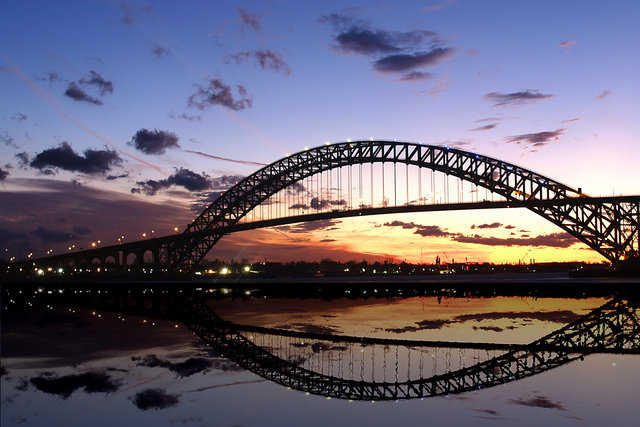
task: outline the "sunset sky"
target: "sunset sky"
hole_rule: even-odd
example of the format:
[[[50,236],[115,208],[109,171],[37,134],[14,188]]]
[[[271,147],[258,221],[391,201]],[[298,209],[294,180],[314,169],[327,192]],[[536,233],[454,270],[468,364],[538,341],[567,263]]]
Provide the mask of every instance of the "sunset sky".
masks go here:
[[[635,1],[538,1],[534,2],[449,0],[360,2],[226,1],[157,2],[6,0],[0,15],[0,258],[39,256],[87,246],[93,241],[114,245],[122,234],[130,242],[153,230],[155,236],[173,233],[194,219],[212,194],[286,155],[329,142],[375,138],[452,146],[512,162],[595,196],[639,194],[640,87],[637,76],[640,69],[640,4]],[[603,261],[602,257],[541,217],[522,209],[372,216],[242,232],[225,237],[210,253],[211,258],[282,261],[299,260],[397,260],[433,262],[436,256],[479,262]]]

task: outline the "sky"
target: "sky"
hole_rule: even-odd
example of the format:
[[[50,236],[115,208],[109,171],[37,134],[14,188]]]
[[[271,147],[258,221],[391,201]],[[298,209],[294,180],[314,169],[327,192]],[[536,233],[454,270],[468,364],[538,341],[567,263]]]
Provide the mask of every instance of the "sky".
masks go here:
[[[173,233],[189,224],[214,195],[264,166],[294,152],[332,142],[373,138],[453,146],[517,164],[595,196],[637,194],[640,89],[637,80],[640,5],[633,1],[604,2],[600,1],[479,2],[460,0],[359,2],[229,1],[152,2],[92,1],[7,1],[0,19],[0,257],[9,260],[88,247],[93,241],[105,244]],[[209,254],[210,258],[284,261],[332,259],[344,261],[385,260],[432,263],[435,259],[477,262],[603,261],[601,256],[544,219],[524,209],[408,214],[337,220],[241,232],[224,237]]]

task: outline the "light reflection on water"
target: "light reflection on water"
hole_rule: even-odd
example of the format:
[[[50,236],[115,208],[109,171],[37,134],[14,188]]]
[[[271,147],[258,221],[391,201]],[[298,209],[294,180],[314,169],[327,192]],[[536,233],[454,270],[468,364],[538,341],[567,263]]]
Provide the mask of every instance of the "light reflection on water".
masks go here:
[[[630,426],[635,412],[640,368],[638,355],[597,354],[530,377],[491,388],[454,395],[394,402],[362,402],[327,398],[283,387],[239,367],[194,336],[183,324],[127,314],[35,301],[29,303],[3,295],[2,330],[2,425],[132,425],[140,423],[162,425],[371,425],[406,424],[464,425],[473,424],[542,425],[601,424],[608,421]],[[333,334],[393,339],[524,344],[548,334],[604,304],[607,298],[557,298],[501,297],[488,298],[415,297],[409,298],[330,299],[253,298],[208,300],[208,305],[225,320],[240,324],[298,331],[313,334]],[[394,382],[440,374],[479,363],[507,351],[503,349],[451,348],[440,346],[350,345],[313,338],[285,337],[253,331],[243,333],[253,342],[276,355],[314,371],[353,380]]]

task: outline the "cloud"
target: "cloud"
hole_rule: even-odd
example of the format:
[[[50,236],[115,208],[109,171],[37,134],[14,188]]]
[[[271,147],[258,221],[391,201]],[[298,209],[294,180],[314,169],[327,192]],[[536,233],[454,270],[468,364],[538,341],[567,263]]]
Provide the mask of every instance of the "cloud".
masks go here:
[[[31,167],[38,169],[45,174],[55,174],[58,168],[65,170],[90,174],[104,173],[110,170],[114,166],[121,166],[122,160],[116,151],[107,149],[103,150],[86,149],[83,157],[75,153],[68,142],[63,142],[56,148],[47,149],[36,155],[30,163]]]
[[[453,56],[456,51],[452,48],[442,46],[443,42],[438,33],[426,30],[416,30],[405,32],[390,31],[379,29],[373,29],[366,22],[338,14],[332,14],[321,18],[319,22],[331,24],[335,32],[334,39],[335,43],[334,48],[338,53],[363,55],[374,59],[373,69],[381,73],[400,73],[405,75],[399,81],[422,81],[432,77],[430,73],[423,72],[418,69],[437,65],[442,61]]]
[[[148,4],[138,7],[132,5],[128,3],[122,2],[119,7],[121,11],[122,11],[124,15],[121,21],[124,25],[129,25],[139,16],[141,12],[149,13],[153,10],[152,6]]]
[[[456,0],[445,0],[444,2],[437,4],[429,6],[425,6],[422,10],[426,12],[434,12],[438,10],[440,10],[447,6],[456,2]]]
[[[177,405],[179,401],[178,395],[169,394],[165,391],[161,389],[146,389],[134,395],[133,401],[134,405],[140,409],[145,411],[151,409],[165,409]]]
[[[34,377],[30,381],[37,389],[45,393],[54,394],[66,399],[75,391],[82,388],[88,393],[109,393],[117,391],[121,385],[120,380],[113,380],[107,373],[93,372],[79,374],[74,374],[61,377],[54,376],[50,373],[43,374],[38,377]]]
[[[564,41],[559,44],[559,47],[562,48],[569,47],[569,46],[577,44],[577,42],[573,40],[567,40],[569,41]]]
[[[393,220],[395,221],[385,223],[382,225],[390,227],[400,227],[404,229],[416,229],[414,233],[420,235],[424,237],[440,237],[453,236],[454,234],[442,229],[438,226],[430,225],[423,225],[412,222],[409,223],[397,220]]]
[[[581,118],[575,118],[571,119],[564,120],[560,123],[564,124],[577,121],[581,120]]]
[[[261,31],[262,27],[262,17],[255,13],[249,12],[241,7],[238,7],[237,9],[240,15],[240,20],[243,25],[243,28],[249,28],[257,32]]]
[[[0,169],[0,181],[2,181],[6,179],[9,175],[9,172],[4,170],[1,167]]]
[[[378,71],[384,73],[393,73],[402,72],[418,68],[435,66],[444,59],[450,58],[453,54],[454,50],[450,48],[437,47],[428,52],[416,53],[409,53],[390,55],[382,58],[374,62],[374,68]]]
[[[91,103],[97,105],[103,105],[102,101],[96,98],[91,96],[79,87],[75,82],[71,82],[68,87],[64,94],[69,97],[77,101],[81,101]]]
[[[318,210],[326,208],[333,206],[341,206],[346,205],[346,200],[342,199],[338,200],[333,200],[325,199],[319,200],[316,196],[310,200],[310,207],[314,209]]]
[[[539,147],[546,145],[551,142],[559,139],[560,135],[563,135],[567,128],[563,128],[552,131],[545,131],[536,133],[519,135],[508,137],[506,141],[508,143],[515,143],[524,147],[524,148]]]
[[[537,394],[532,397],[528,398],[511,399],[507,402],[515,404],[526,406],[543,408],[552,409],[557,409],[563,411],[567,411],[566,407],[559,402],[554,402],[545,396]]]
[[[320,220],[301,223],[290,225],[278,226],[277,229],[285,232],[296,233],[306,233],[318,230],[329,229],[341,223],[341,221],[333,219],[323,219],[325,220]]]
[[[31,233],[41,238],[44,243],[54,243],[65,242],[73,240],[74,238],[73,234],[67,231],[61,231],[57,230],[47,229],[39,225],[37,228],[31,231]]]
[[[203,191],[212,188],[213,183],[209,175],[205,173],[199,174],[188,169],[184,168],[180,168],[173,174],[166,179],[157,181],[155,180],[139,181],[135,183],[141,188],[132,188],[130,193],[143,193],[147,195],[154,195],[159,191],[174,186],[180,186],[189,191]]]
[[[28,117],[24,114],[20,113],[17,113],[12,116],[12,120],[19,122],[25,121],[27,118]]]
[[[281,54],[272,51],[268,49],[266,50],[259,50],[243,52],[228,55],[224,58],[226,63],[233,61],[237,64],[240,64],[253,57],[258,65],[263,69],[277,72],[281,72],[286,75],[289,75],[291,71],[290,67],[284,60]]]
[[[2,131],[1,133],[0,131],[0,141],[1,141],[7,146],[11,146],[15,148],[19,148],[17,144],[15,143],[15,139],[7,132],[6,131]]]
[[[22,241],[26,239],[27,235],[22,232],[17,232],[13,230],[9,230],[4,228],[0,228],[0,245],[5,247],[11,242],[18,241],[18,240]]]
[[[212,363],[209,359],[201,357],[192,357],[182,362],[172,362],[159,359],[155,354],[148,354],[136,365],[140,366],[151,367],[163,367],[175,373],[181,377],[187,377],[198,373],[207,371],[212,367]]]
[[[101,95],[103,96],[109,93],[113,93],[113,83],[104,79],[101,75],[90,69],[90,75],[79,80],[80,85],[87,86],[96,86],[99,90]]]
[[[539,235],[534,237],[520,238],[510,238],[484,237],[476,234],[472,236],[456,235],[452,240],[463,243],[470,243],[491,246],[543,246],[559,248],[568,248],[579,241],[570,234],[566,232],[559,232],[545,235]]]
[[[469,131],[484,131],[493,129],[499,125],[497,123],[493,123],[491,124],[490,124],[482,126],[475,128],[467,130]]]
[[[188,98],[188,106],[197,108],[203,110],[213,105],[220,105],[236,111],[252,107],[252,98],[247,96],[247,92],[243,85],[236,85],[239,99],[235,99],[233,94],[231,88],[219,79],[211,78],[204,87],[196,83],[197,91]]]
[[[178,136],[174,133],[156,129],[151,131],[144,128],[139,130],[128,144],[133,145],[136,149],[145,153],[155,155],[164,154],[167,148],[176,148],[180,147],[178,143]]]
[[[477,226],[475,224],[471,226],[471,229],[476,229],[474,228],[481,229],[492,229],[499,228],[503,225],[501,223],[495,222],[490,224],[484,223],[486,224],[481,224]]]
[[[96,87],[101,97],[107,95],[105,94],[113,93],[113,83],[104,79],[101,75],[90,69],[90,76],[81,78],[78,82],[70,82],[65,92],[65,95],[77,101],[87,102],[96,105],[103,105],[102,100],[90,94],[86,91],[92,87]]]
[[[108,175],[106,178],[106,180],[114,180],[122,178],[125,178],[129,177],[129,172],[125,172],[125,173],[117,175]]]
[[[596,99],[601,100],[605,98],[610,95],[610,91],[608,90],[603,90],[600,94],[596,96]]]
[[[408,73],[401,78],[400,81],[424,81],[433,78],[433,74],[431,73],[418,71],[414,71]]]
[[[169,49],[162,46],[161,46],[155,42],[154,42],[151,50],[152,54],[159,58],[169,56],[173,53]]]
[[[472,48],[471,49],[467,49],[466,52],[471,56],[475,56],[479,55],[480,52],[476,49]]]
[[[484,95],[484,98],[489,101],[494,102],[494,106],[515,105],[529,103],[552,98],[555,96],[551,94],[544,94],[538,91],[527,90],[525,91],[504,94],[495,92]]]

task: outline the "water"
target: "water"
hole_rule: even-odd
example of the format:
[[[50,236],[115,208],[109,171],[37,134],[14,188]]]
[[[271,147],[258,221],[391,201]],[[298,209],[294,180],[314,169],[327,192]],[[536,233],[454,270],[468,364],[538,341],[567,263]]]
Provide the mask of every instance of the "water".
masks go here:
[[[454,374],[509,354],[509,344],[527,344],[549,335],[612,301],[606,293],[591,296],[580,293],[573,297],[484,296],[471,292],[426,292],[422,295],[379,290],[382,295],[345,293],[317,298],[290,298],[253,288],[232,289],[213,286],[185,292],[170,288],[91,288],[73,287],[4,289],[2,297],[2,425],[111,425],[259,426],[282,425],[546,425],[635,425],[640,379],[640,355],[630,354],[637,345],[637,329],[627,329],[626,354],[586,351],[582,360],[574,351],[568,356],[574,361],[552,364],[554,352],[538,352],[545,360],[538,374],[511,379],[499,385],[430,397],[394,398],[386,394],[369,399],[356,391],[341,399],[338,385],[326,388],[327,379],[341,378],[341,384],[386,384],[388,389],[398,384]],[[234,323],[246,341],[240,346],[219,347],[220,319]],[[637,314],[636,306],[624,298],[605,314],[608,320],[621,312]],[[281,373],[312,372],[326,384],[317,383],[309,376],[293,381]],[[514,361],[533,357],[531,350],[522,350]],[[346,337],[367,337],[369,341],[359,341]],[[277,330],[295,331],[284,337]]]

